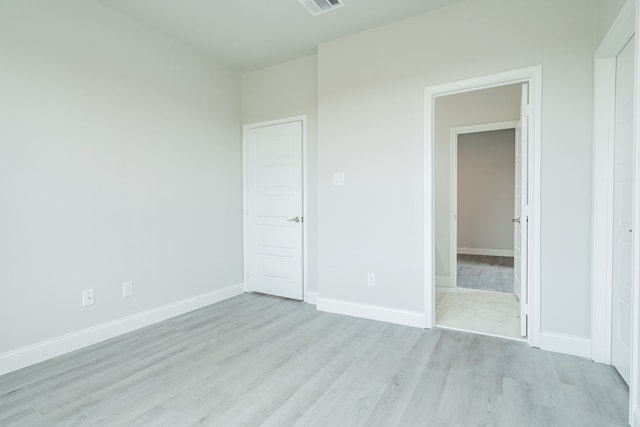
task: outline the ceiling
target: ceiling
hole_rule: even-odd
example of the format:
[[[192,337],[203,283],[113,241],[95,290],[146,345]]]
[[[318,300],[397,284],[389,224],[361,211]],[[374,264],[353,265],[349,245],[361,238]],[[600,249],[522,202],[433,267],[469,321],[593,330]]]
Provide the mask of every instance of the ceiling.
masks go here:
[[[160,32],[200,51],[237,71],[250,71],[308,55],[314,53],[318,44],[456,3],[462,0],[344,0],[345,6],[325,14],[314,17],[296,0],[191,0],[187,1],[171,0],[99,0],[104,4]]]

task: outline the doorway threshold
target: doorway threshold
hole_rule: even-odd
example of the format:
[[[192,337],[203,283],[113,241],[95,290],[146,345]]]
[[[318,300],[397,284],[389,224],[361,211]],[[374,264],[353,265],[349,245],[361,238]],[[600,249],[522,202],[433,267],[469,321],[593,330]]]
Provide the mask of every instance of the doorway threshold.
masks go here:
[[[514,294],[501,292],[450,287],[437,287],[436,292],[436,326],[441,328],[457,330],[520,341],[527,341],[520,334],[520,308],[518,300]]]
[[[462,332],[470,333],[478,335],[489,336],[491,337],[526,343],[527,341],[526,337],[514,337],[496,334],[489,333],[480,331],[454,327],[436,324],[436,328],[448,330],[452,330]]]

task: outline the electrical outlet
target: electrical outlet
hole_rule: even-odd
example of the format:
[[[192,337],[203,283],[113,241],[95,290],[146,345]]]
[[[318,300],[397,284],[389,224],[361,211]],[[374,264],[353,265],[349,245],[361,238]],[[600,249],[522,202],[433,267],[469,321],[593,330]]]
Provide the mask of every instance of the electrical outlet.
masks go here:
[[[94,294],[94,289],[88,289],[82,291],[82,305],[85,306],[93,305],[95,301]]]
[[[373,273],[368,273],[367,280],[368,286],[375,286],[375,274]]]
[[[125,298],[133,296],[133,284],[132,280],[127,282],[123,282],[122,287],[122,296]]]
[[[333,185],[336,186],[341,186],[345,185],[345,177],[344,173],[334,173],[333,176]]]

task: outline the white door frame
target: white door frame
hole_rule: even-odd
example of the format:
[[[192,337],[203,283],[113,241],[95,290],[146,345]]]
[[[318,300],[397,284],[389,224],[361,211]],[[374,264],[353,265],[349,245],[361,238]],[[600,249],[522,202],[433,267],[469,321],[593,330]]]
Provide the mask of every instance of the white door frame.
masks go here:
[[[633,156],[634,160],[633,181],[634,188],[632,226],[633,234],[632,239],[633,279],[633,316],[632,339],[632,351],[630,397],[630,418],[632,427],[640,427],[640,127],[637,114],[640,110],[640,43],[636,37],[635,50],[635,82],[634,112],[635,116],[633,138]],[[635,0],[635,35],[640,34],[640,0]]]
[[[536,347],[540,347],[540,174],[541,119],[542,115],[542,65],[433,86],[425,88],[425,178],[425,228],[424,232],[425,252],[424,292],[425,302],[425,328],[433,328],[435,324],[435,219],[434,181],[435,101],[438,97],[520,83],[529,83],[530,97],[529,102],[531,126],[531,137],[528,149],[529,191],[530,202],[528,252],[528,314],[529,318],[527,336],[529,344]]]
[[[615,97],[616,58],[631,38],[639,33],[638,28],[640,21],[640,0],[628,0],[623,6],[614,22],[595,53],[594,62],[594,130],[593,175],[592,274],[592,323],[591,327],[592,343],[592,357],[594,361],[611,364],[612,333],[613,215]],[[640,324],[640,250],[640,233],[637,232],[640,225],[640,136],[638,129],[638,101],[640,97],[640,43],[636,39],[635,70],[635,110],[633,152],[635,163],[633,173],[634,186],[632,230],[634,230],[632,241],[633,294],[632,309],[633,313],[631,358],[630,410],[630,422],[632,426],[640,426]]]
[[[594,73],[594,121],[593,176],[592,247],[592,294],[591,351],[593,360],[600,363],[610,364],[612,347],[612,319],[613,231],[614,146],[615,113],[616,57],[633,36],[635,31],[633,0],[626,3],[595,54]]]
[[[512,129],[516,128],[518,121],[504,121],[502,122],[497,122],[465,126],[451,128],[450,133],[450,287],[457,287],[457,208],[458,182],[457,178],[458,172],[458,135]]]
[[[308,281],[308,219],[307,197],[308,193],[307,188],[307,115],[295,116],[243,125],[242,144],[243,178],[243,268],[244,292],[251,292],[248,288],[248,219],[249,215],[248,206],[248,146],[247,131],[258,128],[300,121],[302,125],[302,214],[303,219],[302,228],[303,237],[302,248],[303,270],[302,274],[303,286],[303,300],[309,304]]]

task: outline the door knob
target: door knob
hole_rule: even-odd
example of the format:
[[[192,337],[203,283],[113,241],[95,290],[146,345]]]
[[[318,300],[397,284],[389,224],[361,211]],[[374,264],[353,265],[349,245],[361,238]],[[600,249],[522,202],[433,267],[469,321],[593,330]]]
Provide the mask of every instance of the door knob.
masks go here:
[[[520,217],[512,219],[512,223],[518,223],[519,225],[520,221]]]
[[[301,220],[301,218],[297,217],[293,217],[295,218],[291,218],[287,219],[287,221],[292,222],[299,223]]]

